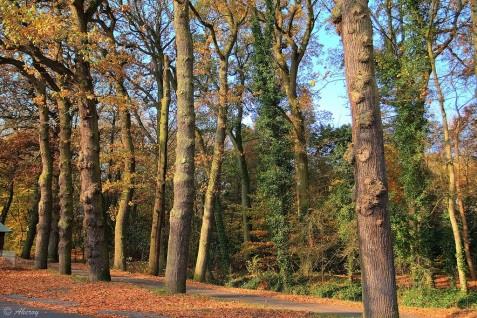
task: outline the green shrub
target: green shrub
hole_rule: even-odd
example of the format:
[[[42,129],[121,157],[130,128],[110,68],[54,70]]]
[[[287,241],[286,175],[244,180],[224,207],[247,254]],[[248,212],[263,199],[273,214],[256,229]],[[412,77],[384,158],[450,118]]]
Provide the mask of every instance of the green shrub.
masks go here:
[[[457,289],[447,289],[425,288],[403,288],[398,291],[400,301],[403,305],[417,307],[424,307],[447,308],[455,307],[464,308],[477,308],[477,292],[471,292],[466,295],[461,293],[461,291]]]
[[[342,300],[357,301],[361,301],[362,299],[362,288],[360,284],[356,283],[347,283],[349,284],[345,285],[341,288],[335,293],[334,298],[336,298]]]
[[[360,283],[351,283],[347,281],[342,281],[332,280],[319,284],[315,285],[311,290],[311,294],[324,298],[334,298],[342,300],[360,301],[362,298],[362,289]]]

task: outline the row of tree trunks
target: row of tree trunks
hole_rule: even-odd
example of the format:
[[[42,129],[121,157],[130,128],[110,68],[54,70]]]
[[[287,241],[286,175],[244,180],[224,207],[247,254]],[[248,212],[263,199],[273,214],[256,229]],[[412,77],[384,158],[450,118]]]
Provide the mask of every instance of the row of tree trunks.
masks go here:
[[[186,291],[186,282],[191,221],[195,194],[194,185],[194,178],[195,166],[194,162],[195,148],[195,119],[193,89],[193,48],[189,22],[189,0],[174,0],[174,21],[175,39],[177,52],[176,65],[177,93],[177,116],[176,155],[175,172],[173,181],[174,193],[173,209],[170,213],[170,226],[165,283],[169,292],[174,293]]]
[[[170,79],[169,62],[167,56],[164,56],[163,71],[162,97],[161,102],[158,142],[158,158],[157,171],[156,190],[151,231],[149,258],[149,265],[148,270],[151,275],[158,275],[160,271],[160,257],[162,249],[164,256],[164,248],[160,248],[163,246],[164,237],[163,233],[165,226],[165,220],[166,210],[165,201],[167,162],[167,150],[168,136],[169,114],[169,108],[171,100]]]
[[[367,0],[342,0],[336,2],[335,12],[339,12],[340,16],[335,19],[338,29],[343,41],[347,88],[352,111],[352,133],[356,194],[356,211],[358,219],[358,225],[364,310],[364,317],[394,318],[399,316],[396,292],[395,274],[389,215],[387,210],[388,200],[388,193],[384,157],[384,146],[378,92],[376,84],[373,51],[373,30]]]

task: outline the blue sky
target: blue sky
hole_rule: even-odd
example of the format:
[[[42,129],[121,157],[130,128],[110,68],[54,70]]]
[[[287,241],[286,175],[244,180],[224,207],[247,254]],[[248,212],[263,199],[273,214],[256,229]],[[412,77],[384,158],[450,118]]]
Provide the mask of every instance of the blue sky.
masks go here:
[[[319,99],[315,101],[315,111],[329,111],[332,115],[332,124],[335,126],[340,126],[351,122],[351,116],[346,93],[346,88],[343,70],[339,70],[339,65],[332,65],[328,62],[322,62],[317,59],[323,59],[323,56],[327,55],[330,49],[341,48],[340,39],[334,30],[328,30],[321,28],[318,33],[318,41],[323,47],[321,56],[314,58],[315,71],[318,71],[323,74],[328,70],[331,71],[330,75],[324,83],[317,80],[316,87],[320,88]],[[453,87],[445,80],[441,80],[441,84],[445,92],[446,102],[446,109],[449,120],[456,115],[455,106],[468,105],[471,101],[475,102],[475,81],[469,81],[470,85],[458,84],[457,90]],[[440,121],[441,116],[435,97],[427,111],[435,120]],[[438,61],[437,65],[440,78],[447,73],[447,65]],[[430,88],[432,97],[434,89],[431,79]]]

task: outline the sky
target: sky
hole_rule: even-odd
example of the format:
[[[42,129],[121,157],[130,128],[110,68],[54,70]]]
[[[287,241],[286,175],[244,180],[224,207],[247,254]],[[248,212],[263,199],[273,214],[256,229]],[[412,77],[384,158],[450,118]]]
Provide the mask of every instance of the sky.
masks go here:
[[[322,56],[314,58],[315,71],[324,74],[327,69],[333,72],[325,81],[321,80],[317,80],[316,86],[319,90],[319,99],[315,100],[315,111],[329,111],[332,115],[332,126],[338,126],[351,123],[351,115],[349,107],[343,70],[340,70],[338,65],[331,65],[325,60],[324,63],[317,60],[327,54],[330,49],[341,48],[340,38],[334,30],[328,30],[321,28],[317,34],[319,44],[323,46],[322,52]],[[456,105],[467,105],[471,102],[476,102],[475,95],[475,82],[471,81],[472,87],[462,85],[456,89],[445,85],[446,81],[441,81],[445,92],[446,101],[445,102],[449,120],[456,115]],[[434,98],[428,109],[428,113],[434,119],[440,122],[441,116],[437,102]],[[447,73],[446,66],[443,62],[438,60],[437,67],[437,71],[440,77]],[[430,83],[431,95],[434,88],[432,82]]]

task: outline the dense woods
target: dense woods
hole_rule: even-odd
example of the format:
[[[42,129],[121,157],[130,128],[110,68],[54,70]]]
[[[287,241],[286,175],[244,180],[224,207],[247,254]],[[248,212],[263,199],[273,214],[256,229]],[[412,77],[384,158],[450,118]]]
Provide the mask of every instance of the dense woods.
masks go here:
[[[33,258],[38,270],[58,261],[60,274],[71,275],[72,261],[85,261],[90,281],[111,281],[110,268],[164,276],[170,293],[186,293],[186,278],[237,287],[256,288],[363,301],[365,317],[398,317],[398,301],[413,305],[425,305],[433,294],[444,292],[434,283],[438,277],[446,277],[450,302],[477,303],[472,286],[477,274],[477,141],[477,1],[471,0],[279,0],[100,0],[42,1],[0,0],[0,222],[14,230],[5,240],[5,250],[14,250],[25,259]],[[396,276],[405,277],[408,283],[398,287]]]

